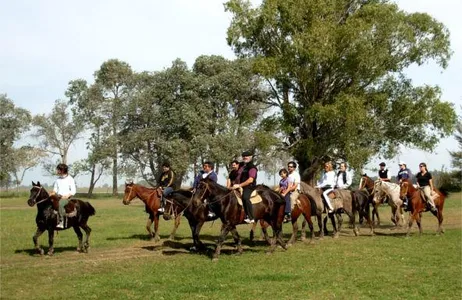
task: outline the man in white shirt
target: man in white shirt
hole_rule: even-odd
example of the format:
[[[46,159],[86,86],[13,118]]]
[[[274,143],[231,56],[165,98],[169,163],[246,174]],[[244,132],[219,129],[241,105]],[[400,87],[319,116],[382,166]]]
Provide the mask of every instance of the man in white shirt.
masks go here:
[[[61,196],[61,200],[59,202],[58,218],[59,222],[56,228],[64,228],[64,220],[63,218],[65,214],[64,207],[69,201],[61,201],[63,200],[67,200],[76,194],[76,187],[75,182],[72,176],[68,175],[68,166],[65,164],[58,164],[56,170],[59,177],[57,179],[54,184],[53,192],[58,195]]]
[[[288,170],[289,174],[288,177],[289,181],[288,192],[290,193],[291,211],[293,210],[295,203],[299,195],[301,178],[299,172],[295,169],[297,169],[297,165],[294,161],[290,161],[287,166],[288,166]]]
[[[352,179],[350,175],[347,171],[347,166],[345,162],[342,162],[340,165],[340,169],[337,174],[336,177],[336,183],[335,188],[338,189],[348,189],[350,186],[352,182]]]

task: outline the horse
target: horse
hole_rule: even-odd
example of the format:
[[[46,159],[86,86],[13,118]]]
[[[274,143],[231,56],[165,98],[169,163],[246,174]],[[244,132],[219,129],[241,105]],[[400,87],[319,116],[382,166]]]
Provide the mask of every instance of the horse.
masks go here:
[[[169,213],[164,214],[164,219],[169,219],[172,215],[177,217],[184,215],[188,221],[192,233],[193,245],[189,250],[193,252],[203,252],[206,248],[200,239],[199,235],[202,227],[205,222],[216,220],[219,217],[208,218],[209,206],[204,203],[197,203],[192,200],[192,191],[178,190],[172,192],[166,200],[165,211]]]
[[[424,197],[423,192],[415,188],[410,181],[406,179],[407,180],[403,180],[400,186],[400,197],[403,198],[407,196],[409,200],[408,208],[410,216],[408,224],[407,236],[410,237],[410,231],[415,219],[419,229],[419,234],[422,234],[421,218],[423,212],[428,211],[428,206],[425,200],[425,195]],[[437,209],[437,212],[431,212],[438,220],[438,225],[437,234],[439,235],[445,231],[442,226],[443,218],[443,211],[445,199],[448,195],[448,192],[442,189],[435,189],[436,195],[433,196],[435,205]]]
[[[213,261],[217,261],[223,244],[227,235],[231,231],[237,246],[238,255],[243,252],[241,243],[241,239],[237,231],[236,226],[244,223],[245,213],[241,204],[239,206],[237,191],[228,189],[214,182],[208,178],[205,178],[200,181],[192,200],[196,207],[201,205],[205,199],[209,199],[209,207],[221,220],[223,224],[213,257]],[[286,243],[282,240],[282,225],[284,216],[285,202],[283,197],[266,186],[258,185],[255,190],[262,199],[262,201],[252,205],[255,219],[258,220],[262,219],[269,223],[273,230],[273,239],[268,253],[272,253],[275,250],[277,242],[283,249],[287,249]]]
[[[160,198],[163,191],[159,188],[155,189],[146,187],[132,182],[126,182],[125,187],[123,201],[123,205],[129,205],[135,197],[139,198],[145,205],[146,211],[149,215],[146,226],[150,239],[154,238],[154,241],[157,242],[160,240],[159,231],[158,229],[160,212],[159,214],[158,210],[160,207]],[[180,222],[181,215],[176,214],[174,227],[168,239],[173,239]],[[154,222],[154,231],[152,231],[151,226]],[[168,209],[172,209],[171,205]],[[173,214],[173,210],[169,211]],[[167,210],[167,215],[170,213]]]
[[[312,242],[315,235],[313,231],[314,230],[313,225],[311,218],[315,213],[317,208],[314,200],[310,199],[309,196],[302,193],[300,193],[294,204],[294,206],[291,212],[292,234],[287,244],[289,246],[295,243],[298,231],[298,218],[302,215],[304,216],[304,220],[302,224],[301,235],[301,239],[303,242],[306,238],[306,224],[308,224],[311,233],[310,238],[310,243]],[[267,233],[267,229],[270,225],[263,220],[260,220],[260,226],[261,224],[263,238],[271,245],[271,241]],[[252,227],[250,235],[252,241],[257,222]]]
[[[378,207],[383,201],[388,196],[388,203],[391,208],[392,215],[391,220],[396,226],[403,226],[404,222],[403,206],[403,202],[400,197],[400,186],[397,184],[385,181],[377,180],[374,184],[373,199],[373,203],[374,207]]]
[[[38,245],[38,238],[46,231],[48,231],[49,248],[47,254],[51,257],[54,253],[54,232],[60,230],[65,230],[71,228],[73,228],[78,238],[79,243],[78,244],[77,251],[87,253],[89,248],[89,241],[91,229],[87,224],[89,217],[95,215],[95,210],[90,203],[77,199],[71,199],[65,207],[67,218],[64,228],[60,229],[56,228],[58,222],[57,213],[53,208],[53,201],[59,201],[60,196],[54,194],[50,195],[42,185],[38,181],[36,185],[33,181],[31,191],[27,203],[30,207],[37,206],[37,214],[36,218],[37,230],[33,237],[33,241],[38,254],[43,255],[45,251]],[[83,234],[80,229],[81,228],[86,232],[86,238],[84,243],[82,243]]]

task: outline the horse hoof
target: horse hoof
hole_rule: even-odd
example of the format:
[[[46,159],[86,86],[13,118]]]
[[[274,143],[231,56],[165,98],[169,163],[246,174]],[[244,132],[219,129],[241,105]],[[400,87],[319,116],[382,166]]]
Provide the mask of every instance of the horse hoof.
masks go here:
[[[37,253],[42,256],[42,255],[46,254],[45,253],[43,249],[37,249]]]
[[[338,234],[334,234],[333,237],[334,239],[338,239],[339,237],[339,235]]]
[[[213,257],[212,260],[212,262],[218,262],[218,258],[217,257]]]

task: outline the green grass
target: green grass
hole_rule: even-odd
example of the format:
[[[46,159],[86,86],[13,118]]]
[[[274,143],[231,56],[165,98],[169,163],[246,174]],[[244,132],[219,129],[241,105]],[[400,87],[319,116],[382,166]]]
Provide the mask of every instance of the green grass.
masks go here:
[[[75,253],[77,241],[73,230],[62,231],[55,239],[56,254],[52,257],[32,255],[36,208],[27,207],[25,198],[12,198],[0,199],[0,243],[1,299],[248,299],[410,299],[460,299],[462,295],[462,231],[461,194],[454,194],[445,204],[445,235],[435,237],[436,219],[426,212],[423,218],[424,235],[419,236],[414,223],[413,236],[407,240],[404,236],[405,230],[390,230],[390,209],[384,206],[380,208],[382,223],[375,236],[369,236],[367,228],[362,228],[360,237],[354,237],[351,230],[345,225],[339,239],[325,238],[310,244],[299,241],[287,251],[278,248],[271,256],[266,254],[267,247],[262,241],[252,245],[248,240],[248,225],[237,227],[244,240],[244,252],[241,256],[235,255],[231,237],[227,239],[227,244],[217,264],[210,261],[210,255],[191,254],[186,250],[192,243],[187,219],[183,219],[175,241],[154,243],[146,238],[144,205],[139,201],[125,207],[119,199],[98,199],[90,201],[98,213],[88,222],[93,230],[89,254]],[[212,249],[220,228],[220,221],[214,224],[208,223],[203,228],[201,238]],[[160,220],[160,235],[165,240],[172,229],[173,223]],[[284,230],[286,240],[290,237],[291,228],[285,223]],[[47,238],[44,234],[39,241],[47,248]]]

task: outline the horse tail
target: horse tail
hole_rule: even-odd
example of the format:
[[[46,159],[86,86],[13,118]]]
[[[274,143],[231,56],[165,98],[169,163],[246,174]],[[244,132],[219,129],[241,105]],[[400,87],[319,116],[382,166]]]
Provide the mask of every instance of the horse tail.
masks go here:
[[[80,206],[80,213],[83,214],[90,216],[96,215],[95,214],[96,212],[94,208],[90,203],[85,201],[81,201]]]
[[[448,187],[444,186],[441,187],[437,190],[443,195],[446,197],[448,196],[450,192],[449,191]]]

